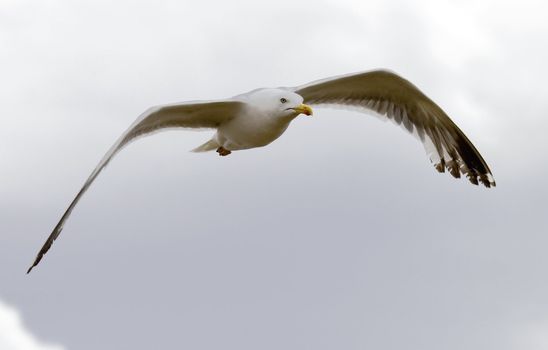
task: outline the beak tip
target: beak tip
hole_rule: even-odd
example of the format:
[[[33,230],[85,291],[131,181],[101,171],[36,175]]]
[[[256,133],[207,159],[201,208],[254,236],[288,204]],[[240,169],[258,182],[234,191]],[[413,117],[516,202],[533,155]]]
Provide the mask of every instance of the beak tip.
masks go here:
[[[305,104],[302,104],[302,110],[304,114],[308,116],[312,116],[313,115],[313,111],[311,107]]]

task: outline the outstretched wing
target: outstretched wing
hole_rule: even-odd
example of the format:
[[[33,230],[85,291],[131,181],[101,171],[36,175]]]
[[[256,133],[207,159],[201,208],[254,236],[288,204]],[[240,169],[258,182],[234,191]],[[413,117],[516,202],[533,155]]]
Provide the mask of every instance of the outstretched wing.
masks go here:
[[[326,105],[337,107],[363,108],[372,110],[391,119],[398,124],[403,125],[409,132],[416,133],[420,138],[437,170],[442,173],[447,169],[454,177],[459,178],[461,174],[466,175],[470,182],[477,185],[479,181],[488,188],[496,185],[491,172],[488,166],[480,154],[465,135],[445,113],[442,109],[408,81],[393,73],[382,70],[373,71],[329,78],[294,88],[294,92],[302,96],[306,104]]]
[[[222,101],[205,101],[184,103],[152,107],[139,116],[136,120],[108,151],[90,175],[57,224],[37,255],[32,265],[27,272],[28,273],[37,265],[50,248],[61,232],[64,224],[69,217],[72,211],[82,196],[102,170],[117,153],[125,146],[137,138],[158,131],[174,128],[216,128],[222,123],[235,117],[244,106],[243,102],[228,100]]]

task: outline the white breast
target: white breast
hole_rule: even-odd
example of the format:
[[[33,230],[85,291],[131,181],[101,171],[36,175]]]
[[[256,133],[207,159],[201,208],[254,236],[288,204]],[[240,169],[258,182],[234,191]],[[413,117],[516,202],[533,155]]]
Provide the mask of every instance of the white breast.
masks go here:
[[[287,128],[290,121],[276,116],[269,115],[263,111],[250,108],[237,117],[226,123],[221,125],[217,130],[216,141],[225,148],[231,150],[237,150],[261,147],[267,145],[279,137]]]

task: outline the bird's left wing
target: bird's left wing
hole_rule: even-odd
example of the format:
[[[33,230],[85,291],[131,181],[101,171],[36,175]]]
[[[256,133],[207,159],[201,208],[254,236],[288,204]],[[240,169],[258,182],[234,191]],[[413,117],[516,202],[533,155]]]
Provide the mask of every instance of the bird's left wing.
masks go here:
[[[378,70],[329,78],[292,88],[294,92],[302,96],[307,104],[325,105],[342,108],[346,107],[371,110],[389,118],[419,136],[436,167],[437,171],[444,172],[446,168],[453,176],[458,178],[462,174],[466,175],[471,183],[478,185],[478,181],[487,187],[495,186],[495,182],[487,164],[471,142],[443,110],[412,84],[394,73],[383,70]]]
[[[102,170],[117,153],[125,146],[137,138],[159,131],[175,128],[216,128],[222,123],[234,118],[244,107],[244,103],[233,100],[221,100],[217,101],[198,101],[152,107],[139,116],[135,122],[120,137],[104,156],[88,178],[63,215],[38,253],[32,265],[27,272],[28,273],[37,265],[50,248],[61,232],[66,221],[79,200]]]

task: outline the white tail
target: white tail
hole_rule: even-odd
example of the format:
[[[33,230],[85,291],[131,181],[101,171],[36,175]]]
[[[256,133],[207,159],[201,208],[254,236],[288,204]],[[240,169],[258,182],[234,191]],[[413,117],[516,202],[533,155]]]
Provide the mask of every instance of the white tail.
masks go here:
[[[192,150],[190,151],[193,152],[205,152],[214,150],[218,148],[219,146],[217,142],[214,140],[212,139]]]

